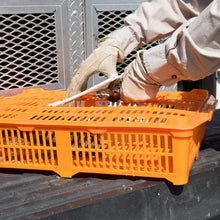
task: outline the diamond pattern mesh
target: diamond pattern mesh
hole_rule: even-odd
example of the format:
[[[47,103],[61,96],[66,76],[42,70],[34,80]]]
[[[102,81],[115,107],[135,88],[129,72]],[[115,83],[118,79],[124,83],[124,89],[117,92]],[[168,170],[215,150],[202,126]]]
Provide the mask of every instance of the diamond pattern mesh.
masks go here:
[[[125,10],[123,11],[99,11],[98,14],[98,39],[100,39],[107,35],[113,31],[119,28],[124,26],[124,21],[123,21],[125,17],[133,12],[134,11],[129,10]],[[119,74],[123,73],[124,68],[134,59],[137,51],[134,51],[130,53],[124,61],[123,63],[117,65],[117,70]],[[142,49],[148,49],[158,44],[159,42],[157,41],[140,48],[139,50]]]
[[[58,83],[57,51],[56,46],[55,18],[54,13],[40,13],[38,14],[1,14],[0,17],[0,90],[13,89],[24,87],[28,87]]]

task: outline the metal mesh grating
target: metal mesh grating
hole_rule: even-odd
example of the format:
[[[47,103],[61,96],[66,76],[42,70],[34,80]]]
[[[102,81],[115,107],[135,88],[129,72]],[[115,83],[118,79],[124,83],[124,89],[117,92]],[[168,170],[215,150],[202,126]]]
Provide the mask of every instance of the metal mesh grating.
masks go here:
[[[55,16],[54,13],[36,13],[32,14],[1,14],[0,17],[0,84],[0,90],[12,89],[52,84],[58,82],[57,52],[56,45]]]
[[[134,11],[129,10],[126,10],[122,11],[99,11],[98,14],[98,39],[100,39],[107,35],[113,31],[124,26],[124,21],[123,21],[125,17],[133,12]],[[123,63],[117,65],[117,70],[119,74],[123,73],[124,69],[135,57],[137,51],[134,51],[130,53],[124,61]],[[148,49],[158,44],[159,42],[157,41],[140,48],[139,50],[142,49]]]

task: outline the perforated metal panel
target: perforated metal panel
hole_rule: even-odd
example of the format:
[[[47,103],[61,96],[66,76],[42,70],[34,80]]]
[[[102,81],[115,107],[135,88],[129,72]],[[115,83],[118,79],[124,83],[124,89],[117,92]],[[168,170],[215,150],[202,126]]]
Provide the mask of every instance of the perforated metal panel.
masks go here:
[[[123,19],[137,8],[138,4],[145,0],[138,0],[134,1],[122,0],[118,1],[114,0],[22,0],[2,0],[0,3],[0,95],[6,96],[16,94],[25,88],[36,87],[41,87],[45,89],[66,89],[70,81],[70,77],[75,74],[80,64],[84,58],[90,54],[97,45],[98,40],[112,31],[124,25]],[[118,72],[121,73],[125,67],[133,59],[135,52],[127,58],[123,64],[117,65]],[[105,78],[101,75],[94,77],[90,82],[90,86],[95,84]],[[146,46],[152,47],[155,43]]]
[[[67,13],[65,12],[66,8],[63,1],[59,0],[54,1],[50,0],[16,1],[1,1],[0,4],[0,95],[10,95],[18,92],[24,88],[35,87],[42,87],[46,89],[65,89],[66,80],[68,79],[67,74],[67,65],[68,59],[64,58],[69,55],[65,51],[67,41],[65,39],[66,25],[63,21],[67,21],[66,17]]]
[[[120,10],[116,10],[114,11],[99,11],[97,12],[98,20],[98,39],[100,39],[109,34],[113,31],[124,26],[124,18],[133,12],[133,10],[126,10],[118,11]],[[122,64],[118,64],[117,66],[117,70],[119,74],[123,73],[125,67],[134,59],[137,52],[138,51],[132,51]],[[158,41],[157,41],[140,48],[139,50],[142,49],[148,49],[158,44],[160,42]]]
[[[125,10],[121,11],[99,11],[97,12],[98,20],[98,39],[100,39],[111,33],[113,31],[119,28],[124,26],[123,20],[125,17],[133,12],[132,10]],[[119,74],[123,73],[123,69],[131,62],[134,57],[136,53],[135,51],[128,56],[122,64],[118,64],[117,66],[117,70]]]
[[[55,22],[55,17],[53,13],[46,13],[42,14],[6,14],[0,15],[0,30],[1,28],[0,37],[0,52],[1,50],[0,59],[0,90],[43,85],[58,83],[59,79],[58,77],[57,56]]]

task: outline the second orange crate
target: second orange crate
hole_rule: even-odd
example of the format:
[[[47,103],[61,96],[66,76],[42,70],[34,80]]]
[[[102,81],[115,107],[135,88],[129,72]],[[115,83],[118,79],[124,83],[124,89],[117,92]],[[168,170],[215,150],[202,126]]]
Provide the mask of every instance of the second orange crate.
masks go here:
[[[190,92],[159,92],[156,98],[141,105],[120,105],[116,103],[112,103],[89,96],[61,107],[48,107],[49,103],[64,99],[65,91],[45,91],[41,89],[29,89],[18,95],[1,99],[0,114],[0,168],[13,168],[43,170],[48,170],[56,172],[62,177],[71,177],[75,174],[80,172],[125,175],[147,177],[164,178],[176,185],[184,184],[188,182],[189,173],[194,160],[198,155],[200,144],[204,135],[206,122],[211,120],[217,101],[204,90],[194,90]]]

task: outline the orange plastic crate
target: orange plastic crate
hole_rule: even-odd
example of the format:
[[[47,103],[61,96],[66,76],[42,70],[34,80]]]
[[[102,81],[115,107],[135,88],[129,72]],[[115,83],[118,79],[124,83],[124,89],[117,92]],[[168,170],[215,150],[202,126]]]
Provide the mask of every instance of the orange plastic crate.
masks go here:
[[[89,96],[60,107],[48,107],[48,104],[63,99],[65,91],[45,91],[41,89],[28,89],[21,94],[6,98],[1,98],[0,115],[0,168],[12,168],[46,170],[54,171],[62,177],[71,177],[75,174],[81,172],[126,175],[148,177],[164,178],[176,185],[188,183],[189,171],[194,160],[198,155],[199,147],[204,135],[206,122],[211,120],[217,101],[204,90],[194,90],[190,92],[159,92],[156,98],[140,105],[123,105],[112,103]]]

